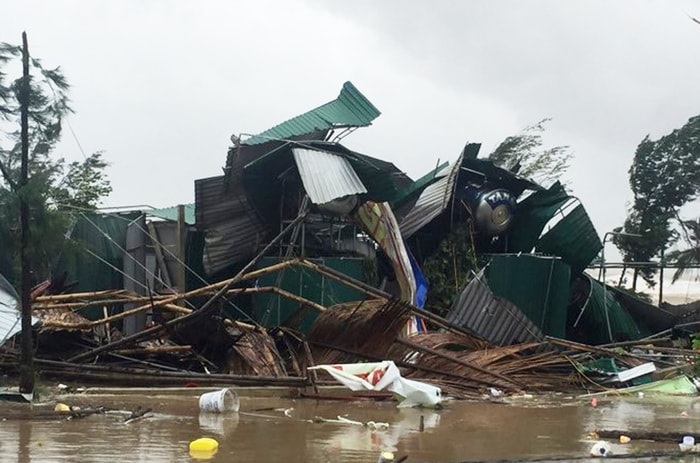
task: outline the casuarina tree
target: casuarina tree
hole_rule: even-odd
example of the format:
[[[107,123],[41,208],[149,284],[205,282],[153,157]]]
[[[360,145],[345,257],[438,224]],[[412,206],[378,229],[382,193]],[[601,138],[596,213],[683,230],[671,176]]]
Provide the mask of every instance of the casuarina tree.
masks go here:
[[[28,255],[34,280],[48,278],[55,259],[66,247],[64,236],[77,210],[96,208],[102,198],[111,192],[111,186],[105,174],[106,163],[100,151],[85,157],[83,161],[67,163],[63,158],[53,156],[53,151],[61,136],[64,119],[71,111],[68,95],[69,86],[60,68],[46,68],[39,59],[28,58],[28,77],[22,76],[22,47],[0,42],[0,272],[14,284],[18,283],[20,235],[20,198],[24,199],[30,213]],[[26,185],[22,185],[21,174],[21,110],[26,105],[28,122],[27,141],[28,156]]]
[[[540,183],[547,187],[557,180],[568,170],[571,159],[573,155],[568,146],[557,146],[550,148],[543,148],[542,134],[545,129],[545,124],[550,119],[543,119],[537,123],[524,129],[520,133],[506,137],[488,157],[494,164],[511,170],[519,175]]]
[[[625,262],[648,262],[665,252],[678,238],[677,228],[683,221],[679,219],[681,207],[697,199],[700,192],[700,115],[689,119],[686,124],[657,140],[652,140],[648,135],[643,139],[637,148],[630,171],[630,184],[634,198],[623,227],[616,229],[642,236],[617,235],[612,240],[620,250]],[[651,285],[655,285],[655,270],[652,266],[635,270],[634,289],[638,272]]]

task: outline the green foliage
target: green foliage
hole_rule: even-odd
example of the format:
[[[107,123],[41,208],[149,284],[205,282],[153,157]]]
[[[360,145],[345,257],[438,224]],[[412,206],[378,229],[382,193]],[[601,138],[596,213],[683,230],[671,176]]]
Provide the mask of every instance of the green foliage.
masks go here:
[[[700,333],[695,333],[695,334],[691,336],[691,346],[694,351],[700,351]]]
[[[446,238],[442,240],[438,248],[422,265],[422,269],[430,288],[427,295],[426,308],[432,312],[442,316],[446,314],[457,296],[470,279],[470,275],[477,269],[476,258],[468,223],[462,223],[455,226]]]
[[[623,254],[624,262],[646,262],[658,255],[677,240],[679,234],[674,230],[677,224],[678,211],[681,207],[697,198],[700,191],[700,116],[694,116],[684,126],[657,140],[651,140],[647,135],[637,148],[630,172],[630,185],[634,195],[634,201],[622,228],[627,232],[642,234],[641,238],[618,235],[613,237],[613,241]],[[653,286],[655,270],[648,268],[641,271],[641,276]]]
[[[542,134],[545,129],[544,125],[551,119],[544,119],[533,125],[526,127],[522,132],[516,135],[507,137],[488,158],[496,165],[513,170],[522,176],[547,186],[560,178],[568,169],[573,154],[569,150],[569,146],[558,146],[548,149],[542,148]]]
[[[19,242],[19,211],[20,197],[28,203],[30,214],[30,242],[27,252],[35,278],[40,280],[49,276],[52,263],[66,248],[63,236],[71,225],[75,208],[96,209],[100,199],[112,191],[104,172],[107,165],[100,152],[89,156],[82,162],[67,163],[62,159],[55,159],[49,156],[60,139],[63,118],[72,111],[69,105],[68,92],[69,86],[59,68],[45,69],[38,59],[31,59],[27,98],[29,129],[29,146],[28,183],[20,186],[21,148],[20,117],[24,94],[21,90],[28,83],[21,75],[12,81],[11,74],[19,74],[21,69],[21,47],[0,43],[0,244],[0,270],[12,283],[17,281]]]
[[[60,183],[52,187],[50,196],[55,206],[59,209],[71,208],[76,209],[94,209],[101,199],[111,193],[111,186],[104,172],[108,164],[102,157],[102,152],[96,152],[88,157],[82,162],[73,162],[67,165],[64,176]]]
[[[681,221],[681,227],[683,240],[686,244],[688,248],[681,250],[675,250],[667,255],[667,260],[674,263],[679,266],[673,276],[673,282],[677,281],[684,273],[686,269],[692,265],[696,265],[700,264],[700,218],[688,221]]]
[[[693,361],[693,372],[695,376],[700,376],[700,333],[696,333],[690,336],[691,342],[691,347],[695,354]]]

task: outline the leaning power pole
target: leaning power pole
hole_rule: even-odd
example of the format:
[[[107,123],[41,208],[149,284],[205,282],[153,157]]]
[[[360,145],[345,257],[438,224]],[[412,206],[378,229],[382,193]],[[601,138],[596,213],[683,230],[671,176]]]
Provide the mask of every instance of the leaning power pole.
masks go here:
[[[34,368],[32,330],[32,324],[30,268],[28,257],[29,233],[29,209],[27,196],[29,145],[28,128],[28,118],[30,94],[29,55],[26,32],[22,32],[22,58],[23,72],[20,90],[21,140],[21,163],[20,180],[18,189],[20,204],[20,243],[21,291],[21,358],[19,392],[27,394],[33,393],[34,387]]]

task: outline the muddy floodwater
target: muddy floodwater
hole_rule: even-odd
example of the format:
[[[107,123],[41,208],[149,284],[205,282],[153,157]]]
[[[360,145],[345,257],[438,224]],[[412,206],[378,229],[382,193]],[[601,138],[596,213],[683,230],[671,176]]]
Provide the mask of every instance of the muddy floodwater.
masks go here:
[[[588,399],[570,396],[518,397],[508,399],[506,403],[478,402],[451,402],[441,411],[396,408],[392,401],[318,401],[306,399],[240,398],[240,412],[224,414],[200,414],[197,399],[201,391],[159,392],[145,390],[139,393],[66,395],[32,406],[0,402],[0,462],[7,462],[179,462],[200,461],[189,455],[188,442],[203,436],[215,438],[221,445],[209,462],[351,462],[375,463],[381,451],[389,450],[398,456],[408,455],[407,463],[514,460],[561,461],[601,461],[586,457],[594,441],[588,434],[594,429],[699,433],[700,429],[700,399],[657,397],[625,399],[617,397],[599,398],[595,408]],[[679,450],[675,444],[632,440],[629,444],[611,443],[612,452],[630,455],[629,461],[653,461],[635,455]],[[70,421],[53,413],[56,400],[80,407],[101,406],[115,410]],[[119,410],[131,410],[138,406],[151,407],[154,413],[143,419],[127,424]],[[340,417],[363,423],[375,422],[374,429],[354,424],[323,421]],[[690,454],[681,458],[663,457],[654,461],[700,461]]]

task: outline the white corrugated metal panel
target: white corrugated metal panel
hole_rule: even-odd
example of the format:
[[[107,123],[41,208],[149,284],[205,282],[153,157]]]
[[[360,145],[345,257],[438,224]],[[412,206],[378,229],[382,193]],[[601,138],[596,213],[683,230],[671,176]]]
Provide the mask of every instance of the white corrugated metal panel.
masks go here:
[[[429,223],[440,214],[447,207],[452,196],[455,182],[461,161],[461,158],[454,166],[450,166],[448,174],[443,177],[439,180],[425,188],[411,210],[405,215],[400,224],[401,235],[406,239],[413,235],[418,230]]]
[[[294,157],[302,182],[311,202],[315,204],[324,204],[336,199],[368,192],[367,190],[347,159],[330,152],[298,148],[293,148]]]
[[[21,331],[21,314],[18,308],[18,301],[14,290],[10,284],[0,274],[0,347],[7,340]],[[32,317],[32,325],[36,324],[39,320],[35,317]]]

